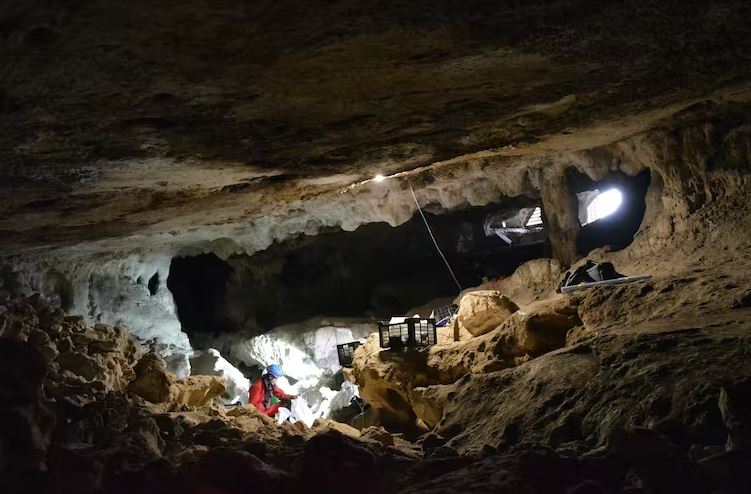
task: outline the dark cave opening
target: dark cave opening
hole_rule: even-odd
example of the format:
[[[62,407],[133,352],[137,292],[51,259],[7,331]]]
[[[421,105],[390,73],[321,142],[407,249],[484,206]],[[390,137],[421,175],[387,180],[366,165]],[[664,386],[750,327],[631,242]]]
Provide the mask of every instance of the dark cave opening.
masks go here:
[[[215,331],[223,326],[223,305],[229,279],[233,269],[214,254],[210,253],[189,257],[177,257],[172,259],[167,280],[167,286],[173,296],[177,309],[178,317],[185,331],[189,333]]]
[[[159,289],[160,283],[159,273],[157,272],[150,278],[147,285],[150,295],[153,296],[157,293],[158,289]]]
[[[567,177],[571,191],[578,195],[580,206],[579,216],[582,226],[577,239],[577,250],[580,255],[586,256],[590,251],[601,247],[610,246],[615,250],[622,250],[632,243],[634,236],[641,226],[646,210],[646,196],[651,180],[651,171],[647,169],[634,176],[629,176],[621,172],[612,173],[599,181],[592,180],[585,175],[573,170],[568,170]],[[620,205],[609,215],[586,223],[587,214],[592,214],[591,207],[593,203],[597,198],[598,193],[606,193],[615,189],[620,192]]]
[[[214,333],[244,330],[259,333],[281,325],[299,322],[320,315],[341,317],[382,318],[399,315],[433,300],[457,296],[458,290],[433,244],[421,218],[417,215],[397,228],[383,223],[367,224],[352,232],[334,230],[282,242],[252,256],[236,255],[224,261],[212,254],[173,259],[167,285],[173,293],[180,320],[187,333]],[[509,228],[512,245],[495,233],[494,224],[512,227],[514,222],[527,222],[538,204],[533,199],[519,198],[503,204],[468,208],[441,214],[426,213],[427,220],[441,249],[463,287],[478,285],[484,280],[509,275],[525,261],[550,255],[547,234],[542,224],[530,230]]]

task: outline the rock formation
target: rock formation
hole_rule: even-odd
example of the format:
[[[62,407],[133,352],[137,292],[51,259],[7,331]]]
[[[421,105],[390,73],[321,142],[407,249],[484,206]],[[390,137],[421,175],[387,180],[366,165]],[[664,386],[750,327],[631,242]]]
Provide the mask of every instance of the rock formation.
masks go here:
[[[422,350],[391,351],[381,349],[377,335],[371,335],[363,346],[357,349],[351,370],[346,371],[349,378],[360,386],[360,394],[372,406],[385,412],[394,420],[404,423],[414,420],[415,415],[426,424],[435,424],[434,411],[427,411],[422,392],[414,389],[437,384],[450,384],[466,375],[476,373],[480,374],[518,365],[530,359],[565,346],[568,333],[581,325],[576,307],[565,297],[561,296],[537,302],[519,309],[495,291],[473,291],[461,297],[456,319],[461,328],[477,328],[491,321],[496,325],[488,332],[477,331],[479,335],[456,343],[448,335],[454,329],[444,327],[439,330],[445,337],[439,339],[438,344]],[[509,305],[515,309],[512,315],[508,309]],[[461,320],[468,315],[475,317]]]
[[[167,372],[164,360],[156,354],[149,354],[142,357],[134,366],[135,378],[128,384],[128,391],[154,404],[164,404],[170,409],[176,409],[186,406],[200,407],[210,405],[215,398],[225,393],[225,382],[222,378],[211,375],[196,375],[177,380],[174,375]]]
[[[487,291],[475,291],[467,294],[461,299],[456,317],[459,328],[467,331],[474,336],[479,336],[487,333],[499,325],[519,309],[517,305],[506,297],[497,292]]]

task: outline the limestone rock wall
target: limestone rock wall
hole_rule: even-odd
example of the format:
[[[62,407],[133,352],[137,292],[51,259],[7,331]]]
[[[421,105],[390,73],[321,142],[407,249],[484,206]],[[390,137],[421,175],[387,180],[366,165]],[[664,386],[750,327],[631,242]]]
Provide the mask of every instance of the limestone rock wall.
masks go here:
[[[143,343],[148,343],[163,355],[189,352],[191,347],[186,334],[182,332],[173,300],[166,283],[169,272],[170,257],[162,255],[148,255],[111,253],[102,254],[73,251],[14,260],[4,266],[2,288],[11,294],[28,296],[36,292],[48,303],[61,308],[68,313],[84,316],[91,322],[127,327],[130,334]],[[152,283],[153,294],[148,283],[153,277],[158,283]]]

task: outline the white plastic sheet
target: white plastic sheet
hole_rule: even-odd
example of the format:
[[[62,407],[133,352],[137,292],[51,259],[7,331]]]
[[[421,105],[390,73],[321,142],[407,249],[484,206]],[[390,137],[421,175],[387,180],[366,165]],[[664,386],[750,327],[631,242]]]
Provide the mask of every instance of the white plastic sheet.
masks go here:
[[[278,424],[280,424],[280,425],[285,421],[289,419],[291,415],[291,411],[285,407],[280,407],[278,410],[276,419]]]
[[[330,406],[330,412],[332,412],[347,407],[355,397],[359,397],[359,390],[358,386],[346,380],[342,385],[340,391],[331,399]]]
[[[304,399],[299,398],[292,400],[290,412],[291,412],[291,417],[297,421],[302,421],[308,427],[312,427],[315,420],[315,416],[308,405]]]

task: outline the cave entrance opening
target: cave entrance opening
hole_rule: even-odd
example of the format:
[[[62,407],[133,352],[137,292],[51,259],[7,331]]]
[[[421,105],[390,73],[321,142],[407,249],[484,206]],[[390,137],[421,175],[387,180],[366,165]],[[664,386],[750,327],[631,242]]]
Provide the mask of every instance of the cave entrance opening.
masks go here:
[[[567,171],[567,179],[569,188],[576,196],[578,203],[578,217],[581,227],[577,239],[577,252],[585,257],[590,251],[601,247],[610,246],[615,250],[621,250],[630,245],[642,222],[646,211],[646,197],[652,176],[648,169],[634,176],[629,176],[621,172],[611,173],[599,181],[595,181],[572,168]]]

